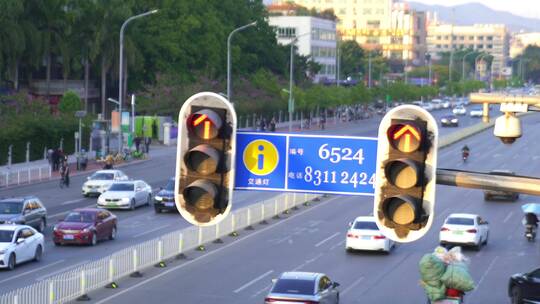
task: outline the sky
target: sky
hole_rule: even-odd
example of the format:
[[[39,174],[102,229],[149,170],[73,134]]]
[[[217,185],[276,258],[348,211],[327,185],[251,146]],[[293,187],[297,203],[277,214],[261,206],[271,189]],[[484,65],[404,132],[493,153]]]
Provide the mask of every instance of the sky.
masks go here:
[[[460,4],[474,2],[478,2],[497,10],[506,11],[518,15],[526,17],[535,18],[540,18],[540,0],[473,0],[475,1],[467,0],[412,0],[416,2],[421,2],[427,4],[435,4],[448,6],[452,6]]]

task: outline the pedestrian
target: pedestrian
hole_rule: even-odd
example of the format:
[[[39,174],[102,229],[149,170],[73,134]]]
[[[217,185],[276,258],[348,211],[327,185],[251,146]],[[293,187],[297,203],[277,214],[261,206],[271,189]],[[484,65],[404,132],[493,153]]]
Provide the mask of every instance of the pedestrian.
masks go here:
[[[266,128],[265,122],[263,118],[261,118],[260,121],[260,131],[265,131],[265,126]]]
[[[81,149],[80,162],[80,169],[84,171],[85,169],[86,171],[88,161],[88,157],[86,152],[85,149]]]
[[[145,141],[144,142],[146,150],[145,149],[146,153],[149,153],[149,150],[151,142],[151,137],[145,137]]]
[[[324,131],[325,127],[326,120],[324,116],[323,115],[320,119],[320,127],[322,131],[323,129]]]
[[[70,172],[69,163],[68,165],[67,157],[63,158],[63,159],[61,163],[60,172],[62,178],[65,186],[68,187],[69,187],[70,182],[69,178]]]
[[[271,132],[275,132],[276,130],[276,121],[274,117],[273,117],[270,122],[270,130]]]
[[[57,171],[58,170],[59,160],[58,151],[59,150],[55,149],[52,154],[52,169],[53,171]]]
[[[113,165],[114,161],[112,155],[108,154],[105,160],[105,164],[103,168],[103,169],[108,170],[109,170],[113,169]]]
[[[141,137],[137,137],[139,136],[135,137],[134,141],[135,143],[136,151],[139,152],[141,141]]]

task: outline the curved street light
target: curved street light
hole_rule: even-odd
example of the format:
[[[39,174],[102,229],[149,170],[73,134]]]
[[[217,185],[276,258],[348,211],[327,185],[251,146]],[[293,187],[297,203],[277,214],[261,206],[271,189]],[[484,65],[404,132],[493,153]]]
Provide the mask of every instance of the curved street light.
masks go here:
[[[467,56],[472,54],[476,53],[476,51],[472,51],[467,53],[463,56],[462,61],[462,80],[465,80],[465,60]]]
[[[237,28],[232,31],[229,35],[227,41],[227,96],[228,100],[232,103],[232,99],[231,80],[231,41],[234,34],[245,29],[256,25],[257,21],[245,25]]]
[[[119,136],[118,153],[121,153],[123,146],[123,142],[121,125],[123,94],[123,49],[124,31],[128,23],[135,19],[147,16],[153,14],[157,13],[159,11],[156,9],[151,11],[150,11],[137,15],[130,17],[126,20],[124,22],[121,27],[120,34],[120,38],[119,61],[119,95],[118,100],[119,104],[120,126]]]

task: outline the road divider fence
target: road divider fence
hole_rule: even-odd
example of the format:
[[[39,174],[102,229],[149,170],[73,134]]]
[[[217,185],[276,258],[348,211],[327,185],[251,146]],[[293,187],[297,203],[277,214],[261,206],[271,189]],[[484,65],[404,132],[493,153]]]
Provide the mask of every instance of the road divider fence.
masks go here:
[[[50,179],[52,175],[51,167],[48,165],[41,166],[21,168],[13,168],[6,170],[0,171],[0,188],[24,184],[28,184],[32,182]]]
[[[320,195],[299,193],[287,193],[231,212],[223,221],[216,225],[205,227],[192,226],[179,230],[166,233],[162,236],[128,247],[101,259],[80,265],[74,268],[58,274],[50,276],[29,286],[11,291],[0,296],[0,304],[57,304],[69,302],[77,299],[82,300],[89,300],[88,293],[94,290],[105,287],[117,288],[119,280],[128,276],[139,277],[142,272],[153,266],[165,266],[168,260],[175,258],[183,258],[189,251],[198,249],[204,251],[205,245],[228,236],[236,236],[241,230],[250,228],[257,224],[276,217],[300,205],[320,199]]]

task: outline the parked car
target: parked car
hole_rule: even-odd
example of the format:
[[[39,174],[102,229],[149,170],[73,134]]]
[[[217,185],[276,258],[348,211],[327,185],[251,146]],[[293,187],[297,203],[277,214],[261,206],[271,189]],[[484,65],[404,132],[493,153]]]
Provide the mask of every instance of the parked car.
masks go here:
[[[441,118],[441,126],[444,127],[458,127],[459,123],[459,121],[457,117],[453,115],[448,115]]]
[[[135,181],[130,181],[114,182],[107,191],[100,195],[97,201],[97,206],[102,208],[125,209],[134,210],[137,206],[144,205],[150,205],[152,198],[152,188],[145,182],[141,180],[137,180]]]
[[[28,225],[0,225],[0,268],[6,268],[10,270],[13,270],[17,264],[33,260],[36,261],[40,261],[45,248],[44,243],[44,235]]]
[[[82,192],[83,196],[87,197],[91,195],[99,196],[108,189],[113,182],[118,181],[122,181],[130,179],[122,171],[118,170],[99,170],[87,178],[88,180],[83,184],[82,188]]]
[[[109,211],[96,208],[81,208],[74,210],[67,214],[65,218],[56,224],[53,231],[53,241],[55,245],[72,244],[86,244],[94,246],[98,241],[107,239],[114,240],[117,235],[117,217]]]
[[[463,105],[460,105],[456,106],[453,110],[452,108],[452,113],[455,115],[466,115],[467,112],[465,107]]]
[[[482,107],[473,107],[469,112],[470,117],[482,117],[483,113],[483,111]]]
[[[345,247],[346,251],[358,250],[381,251],[388,253],[394,248],[395,244],[394,242],[383,235],[376,224],[374,216],[361,216],[356,218],[354,222],[349,224],[350,226],[347,232]]]
[[[540,303],[540,268],[527,273],[520,273],[512,275],[509,280],[508,291],[509,296],[511,299],[511,303],[519,304],[530,303]]]
[[[0,200],[0,224],[15,224],[28,225],[36,228],[39,232],[43,232],[45,230],[47,221],[47,210],[39,199],[35,196],[25,196],[27,197],[13,198],[8,198]]]
[[[425,102],[427,103],[423,103],[422,102],[421,107],[427,111],[433,111],[434,109],[433,105],[430,103],[429,103]]]
[[[519,193],[506,191],[484,190],[484,200],[488,201],[497,198],[504,200],[517,201],[519,198]],[[515,173],[511,171],[507,170],[494,170],[489,173],[493,175],[508,176],[515,176]]]
[[[443,108],[443,101],[440,99],[433,99],[430,103],[433,107],[434,110],[437,110]]]
[[[320,303],[335,304],[339,303],[339,291],[337,288],[340,284],[336,282],[332,282],[329,277],[322,273],[300,272],[284,272],[277,279],[273,280],[273,284],[269,293],[265,299],[265,304],[286,303],[292,302],[297,303]]]
[[[154,208],[156,213],[160,213],[164,210],[171,211],[177,211],[175,203],[175,197],[174,193],[175,183],[175,179],[171,177],[165,187],[160,189],[160,190],[154,197]]]
[[[468,246],[473,246],[477,249],[480,249],[482,245],[487,244],[489,236],[489,229],[488,222],[483,220],[479,215],[474,214],[456,213],[457,214],[452,214],[447,217],[440,231],[439,238],[440,245],[447,245],[456,244]]]
[[[445,100],[444,102],[443,100],[442,107],[443,109],[447,109],[451,107],[451,102],[449,100]]]

